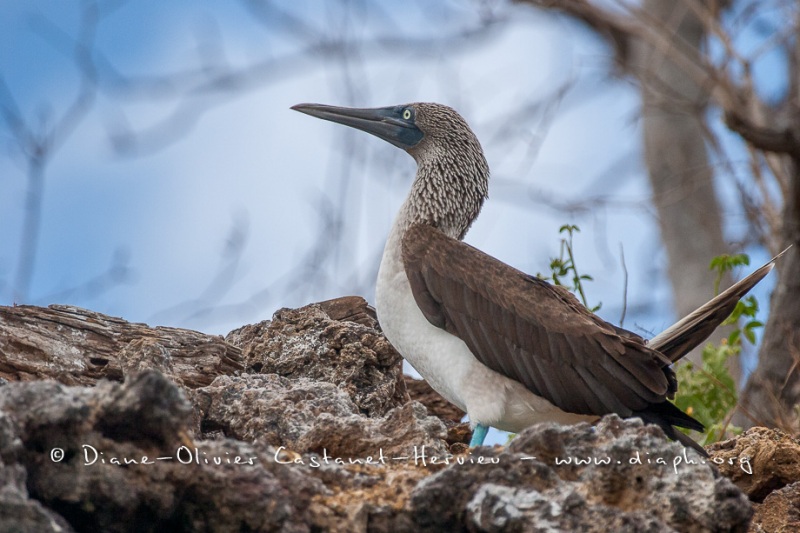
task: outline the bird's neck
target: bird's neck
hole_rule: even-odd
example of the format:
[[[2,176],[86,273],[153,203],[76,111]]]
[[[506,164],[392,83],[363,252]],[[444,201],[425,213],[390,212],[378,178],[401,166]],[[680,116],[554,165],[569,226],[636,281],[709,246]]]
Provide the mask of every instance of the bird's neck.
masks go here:
[[[401,232],[414,224],[428,224],[436,227],[452,238],[462,239],[479,213],[488,192],[488,184],[489,170],[482,153],[478,152],[472,160],[463,160],[458,163],[437,159],[418,160],[418,171],[410,192],[402,208],[397,224],[402,225]]]

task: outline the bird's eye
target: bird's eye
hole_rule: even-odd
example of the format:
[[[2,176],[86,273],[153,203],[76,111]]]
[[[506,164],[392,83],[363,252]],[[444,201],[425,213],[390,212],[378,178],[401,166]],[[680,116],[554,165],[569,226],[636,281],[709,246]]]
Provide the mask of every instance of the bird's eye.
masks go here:
[[[402,115],[403,119],[408,120],[410,120],[412,115],[411,110],[409,109],[405,109]]]

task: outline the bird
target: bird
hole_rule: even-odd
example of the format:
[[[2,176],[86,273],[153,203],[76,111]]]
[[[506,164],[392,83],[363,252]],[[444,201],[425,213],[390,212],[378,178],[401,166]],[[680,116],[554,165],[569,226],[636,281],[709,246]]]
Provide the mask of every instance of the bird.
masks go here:
[[[368,132],[406,151],[416,160],[417,170],[411,189],[394,220],[386,242],[378,273],[375,296],[377,318],[385,336],[403,357],[439,394],[467,413],[473,431],[470,448],[483,445],[489,426],[514,433],[544,421],[568,424],[597,421],[601,416],[613,413],[659,426],[666,436],[707,456],[705,449],[675,427],[704,431],[703,424],[671,403],[678,386],[673,364],[701,343],[730,315],[739,300],[774,268],[775,258],[649,341],[635,333],[613,325],[588,310],[568,290],[510,266],[462,241],[488,196],[490,170],[480,142],[463,117],[449,105],[419,102],[378,108],[354,108],[306,103],[293,106],[293,110]]]

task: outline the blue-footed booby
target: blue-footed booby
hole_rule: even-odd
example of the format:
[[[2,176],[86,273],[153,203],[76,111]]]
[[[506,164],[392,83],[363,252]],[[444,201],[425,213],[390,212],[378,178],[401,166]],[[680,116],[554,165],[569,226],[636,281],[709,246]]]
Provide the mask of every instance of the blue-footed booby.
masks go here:
[[[396,217],[385,246],[376,286],[376,308],[379,322],[388,340],[434,389],[468,414],[473,430],[471,446],[482,445],[489,426],[515,433],[544,420],[562,423],[591,422],[610,412],[658,425],[671,438],[705,453],[691,438],[676,430],[676,426],[702,431],[703,425],[668,401],[678,389],[672,364],[705,340],[732,311],[739,300],[774,267],[771,261],[650,341],[607,322],[587,310],[568,290],[524,273],[462,242],[488,194],[489,169],[480,143],[463,118],[452,108],[434,103],[413,103],[381,108],[360,109],[301,103],[291,109],[368,132],[405,150],[417,161],[417,172],[411,190]]]

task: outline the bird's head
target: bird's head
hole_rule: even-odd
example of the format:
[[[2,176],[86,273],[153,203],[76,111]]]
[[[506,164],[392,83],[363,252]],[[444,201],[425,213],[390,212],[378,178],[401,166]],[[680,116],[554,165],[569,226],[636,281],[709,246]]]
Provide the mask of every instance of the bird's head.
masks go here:
[[[372,134],[408,152],[418,163],[417,179],[411,195],[414,221],[431,223],[441,227],[454,236],[461,238],[477,214],[487,194],[489,170],[478,139],[460,114],[450,107],[434,103],[413,103],[379,108],[350,108],[316,104],[298,104],[291,108],[312,116],[346,125]]]
[[[410,153],[418,162],[443,151],[443,149],[456,150],[467,148],[482,153],[479,142],[461,115],[451,107],[434,103],[412,103],[378,108],[352,108],[315,104],[298,104],[291,108],[312,116],[353,127],[374,135]]]

